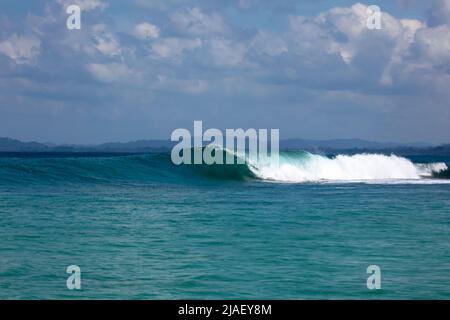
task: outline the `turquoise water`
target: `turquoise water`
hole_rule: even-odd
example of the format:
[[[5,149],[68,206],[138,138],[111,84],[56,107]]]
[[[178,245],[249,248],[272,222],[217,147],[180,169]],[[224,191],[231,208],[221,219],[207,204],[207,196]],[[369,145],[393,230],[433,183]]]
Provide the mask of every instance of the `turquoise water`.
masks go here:
[[[318,160],[321,164],[311,164],[312,155],[292,154],[285,172],[273,174],[281,179],[269,179],[267,169],[253,172],[246,166],[218,167],[189,167],[172,165],[168,154],[152,154],[115,157],[53,155],[18,157],[13,155],[0,158],[0,298],[35,299],[185,299],[329,299],[350,298],[355,299],[450,298],[450,187],[447,170],[442,168],[442,163],[449,164],[450,158],[420,157],[413,159],[414,165],[401,169],[394,158],[374,159],[373,170],[380,170],[378,159],[384,169],[394,160],[393,169],[403,171],[399,177],[391,178],[390,168],[381,178],[370,178],[372,171],[365,171],[342,182],[343,173],[338,170],[358,170],[357,158],[344,159],[352,162],[352,166],[327,161],[324,157]],[[81,290],[68,290],[66,286],[66,267],[74,264],[81,268]],[[381,290],[368,290],[366,268],[374,264],[381,268]],[[441,163],[439,172],[427,171],[414,179],[412,169],[419,163]],[[331,176],[338,178],[301,181],[282,181],[290,171],[295,179],[311,178],[310,170],[320,170],[314,177]],[[331,167],[325,170],[322,164]]]

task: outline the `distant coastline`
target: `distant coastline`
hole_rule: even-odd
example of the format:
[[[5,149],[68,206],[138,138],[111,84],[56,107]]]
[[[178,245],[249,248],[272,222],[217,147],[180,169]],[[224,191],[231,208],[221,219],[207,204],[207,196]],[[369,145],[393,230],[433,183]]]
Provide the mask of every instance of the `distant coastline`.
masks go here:
[[[421,143],[411,143],[407,144],[397,143],[385,143],[369,141],[358,139],[311,140],[301,139],[284,139],[280,141],[280,148],[283,150],[304,150],[319,153],[335,153],[340,152],[348,154],[369,152],[388,153],[395,153],[403,155],[419,155],[423,154],[434,155],[450,155],[450,144],[436,145]],[[129,142],[113,142],[94,145],[56,145],[37,142],[24,142],[16,139],[8,138],[0,138],[0,153],[88,153],[119,154],[164,152],[171,150],[175,143],[169,140],[141,140]]]

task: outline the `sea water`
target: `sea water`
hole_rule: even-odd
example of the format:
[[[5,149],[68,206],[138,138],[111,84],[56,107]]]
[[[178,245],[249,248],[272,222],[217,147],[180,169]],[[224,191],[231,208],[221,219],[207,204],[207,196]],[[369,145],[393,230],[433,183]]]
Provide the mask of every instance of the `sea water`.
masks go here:
[[[450,188],[448,170],[450,158],[426,156],[405,158],[391,155],[344,155],[329,157],[302,152],[290,152],[282,155],[279,167],[274,168],[269,164],[253,164],[226,166],[174,166],[168,153],[121,156],[78,154],[53,154],[3,155],[0,159],[0,299],[328,299],[450,299]],[[378,265],[381,271],[381,290],[368,290],[366,269],[371,265]],[[81,290],[68,290],[66,268],[71,265],[79,266],[81,273]]]

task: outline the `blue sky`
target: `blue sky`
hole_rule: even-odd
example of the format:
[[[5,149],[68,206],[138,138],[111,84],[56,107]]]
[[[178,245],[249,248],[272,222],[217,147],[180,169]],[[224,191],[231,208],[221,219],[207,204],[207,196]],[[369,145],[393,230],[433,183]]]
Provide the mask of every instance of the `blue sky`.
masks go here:
[[[413,142],[418,141],[437,143],[450,142],[450,0],[411,0],[359,2],[349,1],[203,0],[65,0],[47,1],[3,0],[0,4],[0,136],[54,143],[93,143],[157,138],[168,139],[175,128],[192,128],[194,120],[203,120],[204,127],[229,128],[279,128],[281,138],[306,138],[313,139],[358,138],[381,141]],[[67,30],[65,7],[77,3],[82,9],[82,30]],[[382,11],[382,30],[370,30],[366,27],[367,5],[378,5]]]

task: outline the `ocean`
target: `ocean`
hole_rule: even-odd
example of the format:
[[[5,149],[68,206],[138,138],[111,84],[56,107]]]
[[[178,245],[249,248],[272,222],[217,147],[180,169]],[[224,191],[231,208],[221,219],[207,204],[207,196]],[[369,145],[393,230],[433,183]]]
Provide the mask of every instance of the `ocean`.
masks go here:
[[[328,156],[299,151],[281,153],[279,168],[270,164],[218,165],[173,165],[168,152],[136,155],[80,154],[3,154],[0,158],[0,299],[450,299],[450,157],[420,156],[406,158],[392,155],[365,154]],[[65,271],[69,265],[80,266],[81,289],[69,290],[66,284],[69,275]],[[367,269],[371,264],[380,267],[381,289],[369,290]]]

